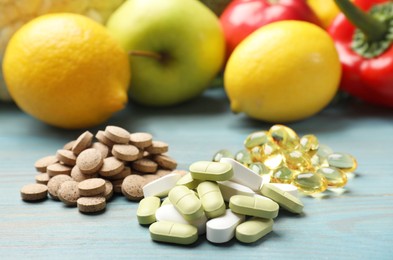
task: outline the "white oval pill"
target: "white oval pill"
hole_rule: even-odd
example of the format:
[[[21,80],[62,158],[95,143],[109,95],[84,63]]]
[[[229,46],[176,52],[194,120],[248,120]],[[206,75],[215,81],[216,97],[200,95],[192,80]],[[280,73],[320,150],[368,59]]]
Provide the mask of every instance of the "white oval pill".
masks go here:
[[[171,173],[155,180],[147,184],[142,188],[144,196],[144,197],[153,196],[159,197],[163,197],[167,196],[170,190],[176,185],[177,181],[181,178],[181,174]]]
[[[227,209],[224,215],[210,220],[206,224],[206,236],[207,240],[213,243],[223,243],[227,242],[233,238],[235,234],[235,230],[237,226],[245,220],[245,217],[246,216],[234,213],[229,209]]]
[[[299,197],[298,190],[298,188],[294,185],[290,184],[278,183],[272,183],[273,185],[282,190],[291,194],[296,197]]]
[[[233,175],[231,179],[229,180],[243,185],[244,185],[248,187],[254,191],[259,191],[263,181],[262,177],[243,165],[235,160],[231,158],[223,158],[219,161],[222,163],[228,163],[232,165],[233,171]]]
[[[157,209],[155,215],[157,221],[168,221],[178,223],[186,224],[190,224],[194,226],[198,229],[198,234],[200,235],[205,233],[206,231],[206,225],[207,219],[205,215],[193,221],[188,221],[184,219],[184,218],[176,209],[172,204],[166,204]]]
[[[221,181],[219,182],[218,183],[219,187],[224,200],[225,201],[229,202],[230,198],[235,195],[239,195],[254,196],[255,192],[248,187],[231,181]]]

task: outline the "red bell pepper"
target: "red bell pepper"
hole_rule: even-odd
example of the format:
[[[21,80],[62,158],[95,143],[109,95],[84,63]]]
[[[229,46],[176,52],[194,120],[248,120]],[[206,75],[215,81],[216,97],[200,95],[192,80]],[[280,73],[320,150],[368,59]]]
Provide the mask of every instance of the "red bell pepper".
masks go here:
[[[339,15],[333,22],[328,31],[333,38],[342,64],[343,73],[340,86],[342,90],[367,102],[388,107],[393,107],[393,2],[385,0],[355,0],[353,5],[349,0],[334,0],[343,13]]]
[[[321,25],[320,21],[312,10],[307,4],[305,0],[234,0],[227,6],[220,17],[220,19],[226,39],[227,45],[227,56],[229,56],[237,45],[246,37],[251,33],[262,26],[276,21],[287,20],[301,20],[310,22]]]

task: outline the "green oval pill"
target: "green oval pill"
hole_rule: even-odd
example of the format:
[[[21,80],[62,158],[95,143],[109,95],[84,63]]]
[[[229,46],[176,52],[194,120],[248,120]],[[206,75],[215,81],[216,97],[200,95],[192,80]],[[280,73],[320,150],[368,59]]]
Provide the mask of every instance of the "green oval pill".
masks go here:
[[[203,208],[201,202],[198,198],[194,193],[194,192],[189,189],[185,186],[175,186],[169,193],[168,197],[170,201],[184,218],[188,221],[191,221],[200,218],[204,213]]]
[[[198,186],[201,181],[192,178],[191,173],[188,173],[183,176],[177,181],[176,185],[183,185],[189,188],[190,189],[194,189]]]
[[[262,185],[261,191],[262,195],[263,195],[275,201],[283,208],[293,213],[301,213],[303,210],[304,205],[303,204],[298,198],[289,193],[282,190],[273,184],[269,183],[267,183]]]
[[[137,217],[139,224],[143,225],[150,224],[156,221],[155,214],[156,210],[160,207],[160,202],[161,204],[160,198],[152,196],[150,196],[141,200],[139,203],[137,211]]]
[[[202,203],[202,206],[204,210],[207,217],[210,218],[214,218],[220,216],[224,214],[226,209],[225,205],[224,200],[219,187],[216,183],[208,181],[205,181],[200,183],[197,188],[198,195]]]
[[[258,217],[263,218],[274,218],[278,216],[279,205],[275,202],[270,199],[260,196],[256,196],[252,197],[243,195],[235,195],[230,198],[229,207],[233,212],[240,214]]]
[[[193,179],[201,180],[206,181],[223,181],[228,180],[233,176],[233,172],[232,165],[225,163],[205,161],[199,161],[190,165],[189,170]]]
[[[160,221],[152,224],[149,228],[150,233],[152,240],[157,241],[169,243],[180,244],[186,245],[191,244],[197,241],[198,237],[198,233],[197,228],[191,225],[187,224],[177,223],[165,221]]]
[[[254,217],[247,221],[242,223],[236,227],[236,231],[235,235],[238,240],[244,243],[251,243],[255,242],[267,234],[272,231],[273,224],[273,220],[271,219],[264,219]]]

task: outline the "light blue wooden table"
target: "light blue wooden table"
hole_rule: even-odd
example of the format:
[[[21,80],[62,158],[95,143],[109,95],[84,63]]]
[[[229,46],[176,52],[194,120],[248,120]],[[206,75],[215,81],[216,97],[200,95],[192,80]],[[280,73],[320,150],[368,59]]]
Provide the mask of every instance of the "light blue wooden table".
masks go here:
[[[119,258],[216,259],[393,259],[393,110],[381,109],[351,101],[337,104],[326,109],[315,117],[289,125],[301,135],[313,132],[322,142],[336,150],[353,154],[359,161],[358,176],[348,182],[348,193],[324,199],[304,198],[305,213],[299,217],[282,211],[275,222],[274,231],[258,242],[250,245],[242,244],[234,240],[222,245],[211,244],[202,236],[195,245],[188,247],[157,243],[150,240],[148,229],[138,225],[135,215],[137,204],[119,196],[109,203],[105,212],[98,215],[83,215],[74,208],[68,208],[50,199],[40,203],[25,203],[20,198],[19,190],[25,184],[34,182],[35,171],[33,164],[38,158],[52,154],[66,142],[76,138],[82,131],[66,131],[47,126],[24,114],[13,105],[0,104],[0,259],[115,259]],[[232,115],[222,89],[211,89],[199,98],[181,106],[165,109],[144,108],[132,105],[111,119],[108,124],[118,125],[132,132],[139,131],[151,132],[157,140],[162,140],[170,144],[170,153],[179,163],[179,169],[186,169],[190,163],[199,160],[209,160],[218,149],[225,148],[236,151],[241,149],[243,140],[250,132],[269,128],[271,124],[250,120],[245,115]],[[103,126],[90,130],[95,132]]]

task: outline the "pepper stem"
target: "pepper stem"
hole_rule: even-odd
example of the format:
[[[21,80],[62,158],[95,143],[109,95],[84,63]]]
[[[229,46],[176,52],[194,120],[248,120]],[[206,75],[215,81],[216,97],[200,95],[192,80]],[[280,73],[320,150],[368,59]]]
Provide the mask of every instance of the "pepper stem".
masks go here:
[[[388,25],[378,20],[372,16],[366,13],[359,8],[353,4],[348,0],[334,0],[337,5],[341,11],[345,14],[346,18],[356,27],[362,31],[365,35],[368,41],[379,41],[383,39],[388,32]]]

